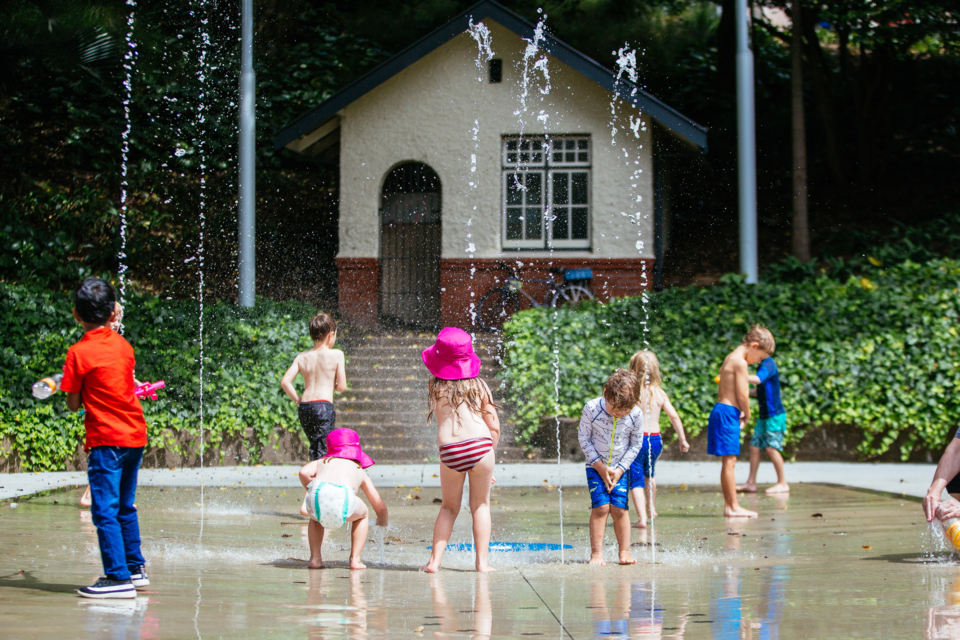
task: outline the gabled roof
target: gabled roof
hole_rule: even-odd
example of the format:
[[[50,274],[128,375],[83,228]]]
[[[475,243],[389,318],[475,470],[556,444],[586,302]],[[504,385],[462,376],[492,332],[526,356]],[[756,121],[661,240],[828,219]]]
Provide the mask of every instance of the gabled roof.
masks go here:
[[[492,0],[482,0],[420,40],[348,85],[343,89],[275,133],[274,146],[278,151],[298,139],[313,132],[336,116],[339,111],[392,77],[467,30],[471,19],[476,22],[489,18],[512,31],[520,37],[532,40],[536,26]],[[551,35],[546,33],[546,40],[542,47],[549,54],[634,106],[680,137],[704,150],[707,146],[707,130],[650,94],[623,80],[616,82],[612,72],[597,62]]]

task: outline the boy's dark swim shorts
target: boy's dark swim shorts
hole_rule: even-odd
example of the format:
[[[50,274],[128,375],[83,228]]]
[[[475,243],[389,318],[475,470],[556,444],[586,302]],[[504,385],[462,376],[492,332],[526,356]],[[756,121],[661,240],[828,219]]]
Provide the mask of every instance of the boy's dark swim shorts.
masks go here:
[[[316,460],[326,455],[327,451],[326,438],[329,433],[335,429],[335,421],[336,413],[332,403],[325,400],[308,402],[300,402],[299,407],[299,418],[302,429],[310,441],[310,460]]]

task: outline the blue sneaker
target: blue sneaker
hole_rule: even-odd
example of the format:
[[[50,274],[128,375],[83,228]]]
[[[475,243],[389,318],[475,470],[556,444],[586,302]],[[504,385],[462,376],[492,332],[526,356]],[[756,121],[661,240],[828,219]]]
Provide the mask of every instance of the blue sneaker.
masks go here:
[[[145,570],[145,565],[141,565],[130,571],[131,575],[130,579],[132,584],[135,588],[139,588],[151,585]]]
[[[101,577],[94,585],[82,588],[77,590],[80,596],[87,598],[100,599],[132,599],[136,598],[136,590],[133,584],[130,580],[114,580],[107,577]]]

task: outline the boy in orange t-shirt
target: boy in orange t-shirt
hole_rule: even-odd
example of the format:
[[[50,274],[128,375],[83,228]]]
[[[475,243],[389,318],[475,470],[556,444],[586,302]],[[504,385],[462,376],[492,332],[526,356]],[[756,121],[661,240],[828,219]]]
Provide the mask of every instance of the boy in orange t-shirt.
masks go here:
[[[140,403],[134,393],[134,375],[135,361],[133,349],[125,339],[109,327],[117,312],[115,293],[108,283],[98,278],[86,278],[75,293],[73,315],[85,330],[83,338],[68,350],[60,389],[67,393],[67,407],[73,412],[85,407],[85,449],[88,453],[88,477],[93,499],[91,514],[96,527],[105,575],[93,585],[77,590],[81,596],[91,598],[136,598],[136,588],[149,585],[140,548],[140,537],[135,498],[138,472],[146,441],[146,424]]]

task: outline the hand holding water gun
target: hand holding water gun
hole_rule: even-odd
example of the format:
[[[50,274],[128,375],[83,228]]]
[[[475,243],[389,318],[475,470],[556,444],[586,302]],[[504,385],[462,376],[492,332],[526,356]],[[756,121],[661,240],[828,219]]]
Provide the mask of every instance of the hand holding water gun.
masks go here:
[[[134,393],[138,398],[148,397],[152,400],[158,400],[157,390],[161,389],[165,387],[165,383],[162,379],[154,383],[146,382],[140,384],[135,388]]]

